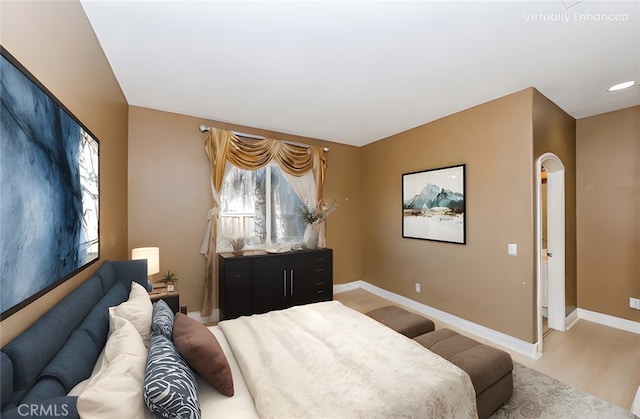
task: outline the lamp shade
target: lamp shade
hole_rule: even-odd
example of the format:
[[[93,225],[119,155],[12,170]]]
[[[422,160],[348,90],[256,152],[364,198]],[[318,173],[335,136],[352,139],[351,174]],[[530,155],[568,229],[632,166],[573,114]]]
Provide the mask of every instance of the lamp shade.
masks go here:
[[[159,272],[159,247],[143,247],[141,248],[136,248],[132,249],[132,259],[135,260],[146,259],[147,261],[148,276],[154,275]]]

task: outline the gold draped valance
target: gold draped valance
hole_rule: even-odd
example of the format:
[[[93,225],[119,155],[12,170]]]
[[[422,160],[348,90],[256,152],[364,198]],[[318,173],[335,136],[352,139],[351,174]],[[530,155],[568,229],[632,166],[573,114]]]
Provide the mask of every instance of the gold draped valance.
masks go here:
[[[210,134],[205,140],[205,147],[211,163],[212,171],[212,184],[216,191],[220,191],[227,161],[244,170],[257,170],[269,164],[272,160],[278,163],[282,170],[293,176],[301,176],[307,172],[312,171],[316,182],[318,203],[321,204],[327,163],[325,151],[322,147],[293,145],[282,141],[268,138],[251,141],[246,141],[238,137],[230,131],[218,128],[210,128]]]

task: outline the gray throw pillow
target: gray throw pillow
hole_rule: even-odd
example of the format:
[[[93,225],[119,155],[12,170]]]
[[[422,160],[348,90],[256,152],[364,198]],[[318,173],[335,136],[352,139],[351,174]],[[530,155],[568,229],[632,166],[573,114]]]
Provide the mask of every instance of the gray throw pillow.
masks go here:
[[[145,374],[143,394],[145,402],[156,418],[186,418],[201,419],[201,412],[198,393],[198,387],[195,375],[191,369],[177,352],[173,342],[163,334],[153,333],[150,341],[149,352]]]
[[[161,334],[172,340],[174,321],[174,314],[164,300],[160,300],[153,304],[152,323],[152,332]]]

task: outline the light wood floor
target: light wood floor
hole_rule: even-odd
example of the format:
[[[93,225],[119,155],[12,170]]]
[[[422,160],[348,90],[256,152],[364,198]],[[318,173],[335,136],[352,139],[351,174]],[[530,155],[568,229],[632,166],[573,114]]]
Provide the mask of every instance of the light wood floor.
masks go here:
[[[580,320],[565,332],[552,331],[544,338],[542,359],[534,360],[520,354],[507,350],[515,361],[553,377],[569,385],[629,410],[640,382],[640,335],[608,327],[584,320]],[[385,299],[361,289],[354,290],[334,295],[334,299],[362,313],[392,303]],[[436,328],[448,327],[477,340],[496,347],[500,346],[435,320]]]

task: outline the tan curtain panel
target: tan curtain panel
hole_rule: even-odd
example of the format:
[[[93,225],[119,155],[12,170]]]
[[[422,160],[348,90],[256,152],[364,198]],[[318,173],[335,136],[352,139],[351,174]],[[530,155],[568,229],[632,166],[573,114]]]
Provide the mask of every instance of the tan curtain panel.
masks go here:
[[[256,170],[265,166],[273,160],[277,162],[284,172],[294,176],[301,176],[309,171],[313,171],[316,187],[318,207],[323,205],[323,192],[327,163],[325,151],[322,147],[311,146],[307,147],[289,144],[280,140],[270,139],[265,139],[246,141],[239,138],[230,131],[217,128],[211,128],[210,133],[205,140],[205,149],[211,163],[211,184],[213,199],[213,205],[208,215],[207,229],[201,250],[207,259],[206,275],[204,287],[204,297],[201,312],[201,317],[209,317],[213,311],[213,304],[217,299],[215,294],[217,289],[218,277],[216,242],[217,238],[217,221],[219,212],[220,200],[219,196],[224,176],[227,161],[245,170]]]
[[[207,261],[203,303],[200,313],[202,317],[207,317],[211,315],[213,311],[213,305],[216,300],[216,290],[215,285],[217,282],[217,253],[216,248],[217,224],[220,202],[220,191],[224,176],[225,171],[227,150],[230,142],[228,138],[229,131],[212,128],[209,135],[205,140],[205,150],[209,158],[211,167],[211,185],[213,201],[213,205],[208,214],[207,227],[201,248],[201,253],[205,255]]]

